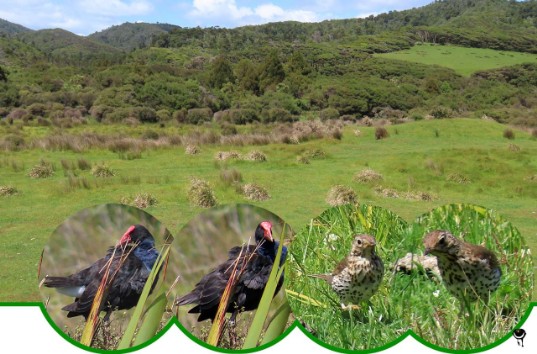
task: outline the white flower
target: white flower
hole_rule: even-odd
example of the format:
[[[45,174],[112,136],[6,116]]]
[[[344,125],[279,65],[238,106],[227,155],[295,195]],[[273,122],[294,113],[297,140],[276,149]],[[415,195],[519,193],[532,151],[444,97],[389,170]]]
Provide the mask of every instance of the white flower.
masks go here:
[[[433,292],[433,296],[435,297],[439,297],[440,291],[441,290],[436,290]]]

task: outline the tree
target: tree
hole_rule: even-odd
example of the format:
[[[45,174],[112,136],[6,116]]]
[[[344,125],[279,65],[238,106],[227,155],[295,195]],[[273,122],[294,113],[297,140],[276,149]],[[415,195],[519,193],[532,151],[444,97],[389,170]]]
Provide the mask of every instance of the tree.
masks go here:
[[[7,73],[0,65],[0,81],[7,82]]]
[[[241,59],[237,65],[236,64],[235,73],[239,87],[244,90],[249,91],[255,94],[259,94],[259,89],[258,70],[255,64],[251,60],[247,59]]]
[[[214,61],[211,69],[209,73],[209,86],[220,89],[226,83],[235,81],[235,76],[232,68],[227,59],[223,56],[218,56]]]
[[[263,64],[262,69],[260,76],[260,86],[263,91],[269,87],[274,87],[285,79],[285,72],[282,64],[279,58],[278,52],[276,50],[272,50],[265,60]]]

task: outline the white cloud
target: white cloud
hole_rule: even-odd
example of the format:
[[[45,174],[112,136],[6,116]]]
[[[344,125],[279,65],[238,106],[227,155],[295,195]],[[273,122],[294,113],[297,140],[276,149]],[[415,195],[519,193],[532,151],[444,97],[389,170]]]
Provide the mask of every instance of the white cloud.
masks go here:
[[[120,17],[146,14],[152,11],[153,7],[150,2],[143,0],[124,1],[120,0],[85,0],[83,1],[78,1],[79,7],[88,13],[111,17]]]
[[[221,17],[225,18],[230,17],[234,20],[237,20],[253,14],[252,9],[247,7],[238,7],[235,0],[194,0],[193,3],[194,10],[190,13],[194,16],[199,17]]]
[[[225,23],[232,25],[257,24],[272,21],[281,21],[292,20],[304,22],[313,22],[319,19],[318,15],[314,11],[286,9],[272,3],[266,3],[254,7],[238,6],[235,0],[193,0],[192,5],[193,9],[190,13],[190,15],[199,19],[212,19],[218,21],[218,24]]]

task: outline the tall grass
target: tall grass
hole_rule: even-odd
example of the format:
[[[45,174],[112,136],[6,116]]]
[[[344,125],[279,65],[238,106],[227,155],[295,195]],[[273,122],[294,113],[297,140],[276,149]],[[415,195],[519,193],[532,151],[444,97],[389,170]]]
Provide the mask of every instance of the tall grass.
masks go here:
[[[482,208],[466,205],[452,205],[436,209],[420,218],[410,226],[385,209],[363,205],[359,207],[349,206],[330,209],[311,221],[309,225],[298,233],[290,248],[289,273],[287,284],[289,299],[293,312],[311,328],[321,343],[344,349],[367,350],[378,348],[396,340],[409,329],[427,341],[443,348],[464,350],[480,348],[491,344],[509,335],[528,306],[533,286],[533,278],[531,256],[518,231],[494,212]],[[435,229],[446,229],[458,236],[463,234],[466,241],[478,244],[483,243],[497,254],[501,264],[503,275],[500,287],[492,296],[488,304],[481,302],[472,304],[468,316],[459,314],[459,302],[448,293],[439,279],[431,279],[425,273],[417,271],[410,274],[395,273],[392,268],[396,260],[409,252],[419,255],[423,254],[422,238],[426,232]],[[377,240],[377,252],[384,261],[386,271],[381,287],[368,304],[361,304],[360,310],[342,311],[339,306],[339,299],[326,283],[307,276],[316,273],[330,273],[340,259],[348,254],[352,234],[364,232],[374,235]]]

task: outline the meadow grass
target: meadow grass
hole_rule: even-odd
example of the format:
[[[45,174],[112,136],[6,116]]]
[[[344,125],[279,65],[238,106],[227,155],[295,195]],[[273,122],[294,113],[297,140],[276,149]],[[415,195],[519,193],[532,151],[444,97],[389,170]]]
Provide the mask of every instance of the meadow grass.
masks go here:
[[[407,61],[430,65],[437,65],[447,67],[464,76],[469,76],[475,72],[526,63],[537,63],[537,55],[526,53],[494,50],[492,49],[468,48],[449,45],[439,45],[423,44],[414,46],[410,49],[389,53],[377,54],[377,56],[387,58]]]
[[[517,151],[509,150],[510,140],[503,138],[504,125],[489,121],[465,119],[452,119],[414,122],[387,128],[390,137],[376,141],[374,127],[360,127],[360,136],[354,135],[357,125],[344,127],[342,140],[325,138],[294,144],[274,143],[254,147],[268,157],[264,163],[236,160],[215,163],[214,156],[220,151],[237,151],[244,156],[253,150],[252,146],[203,145],[197,155],[185,155],[183,146],[152,147],[144,151],[141,158],[133,160],[121,159],[117,153],[103,148],[91,148],[84,151],[28,149],[0,153],[0,185],[8,185],[20,192],[16,195],[2,198],[0,205],[0,260],[2,287],[0,291],[0,301],[35,301],[39,300],[36,277],[37,265],[43,247],[56,227],[75,212],[98,204],[120,202],[124,197],[149,192],[159,201],[145,210],[164,224],[174,235],[196,215],[205,209],[190,205],[188,190],[192,178],[202,178],[211,184],[219,204],[242,202],[257,205],[274,212],[297,231],[330,206],[325,200],[329,190],[335,185],[346,185],[354,190],[360,203],[382,206],[410,221],[437,206],[453,203],[475,203],[495,210],[517,227],[535,255],[537,251],[537,237],[535,200],[537,196],[536,180],[531,177],[537,175],[537,147],[530,133],[515,128]],[[269,191],[271,198],[264,201],[250,201],[237,191],[235,186],[221,180],[220,174],[227,168],[240,172],[242,183],[257,183]],[[82,158],[88,166],[107,165],[114,171],[114,176],[106,178],[94,177],[89,169],[77,169],[72,185],[61,171],[61,160],[77,162]],[[408,200],[404,198],[388,198],[374,191],[377,186],[403,192],[429,192],[437,197],[433,200]],[[36,179],[28,177],[28,171],[43,159],[60,168],[50,178]],[[132,127],[99,126],[90,124],[85,128],[105,134],[142,134],[143,126]],[[364,183],[354,181],[354,175],[369,167],[383,176],[383,180]],[[25,127],[23,133],[28,141],[48,135],[45,127]],[[188,133],[184,127],[166,127],[168,133]],[[297,156],[310,156],[308,164],[297,163]],[[460,183],[451,175],[459,173],[467,183]],[[78,134],[83,132],[82,127],[76,127],[66,133]],[[196,127],[191,129],[211,130],[211,127]],[[239,127],[244,133],[253,127]]]
[[[291,245],[288,266],[287,288],[289,301],[295,315],[320,342],[339,349],[366,350],[377,349],[393,342],[408,330],[412,330],[425,340],[437,346],[450,349],[475,349],[489,345],[510,333],[528,307],[533,286],[533,265],[528,250],[519,233],[512,225],[486,209],[467,205],[451,205],[436,209],[420,218],[413,224],[407,223],[386,209],[366,205],[348,206],[329,209],[311,221],[309,225],[299,231]],[[500,288],[492,295],[489,303],[479,302],[467,306],[463,315],[460,311],[460,304],[447,292],[439,278],[427,276],[423,271],[406,274],[396,273],[393,268],[397,260],[410,252],[417,255],[423,255],[422,239],[425,233],[437,229],[446,229],[458,236],[462,234],[467,242],[484,245],[496,253],[501,264],[503,276]],[[377,238],[377,253],[384,260],[385,274],[379,291],[366,303],[358,304],[360,309],[342,310],[338,297],[324,281],[311,277],[311,275],[331,273],[341,259],[348,255],[353,235],[362,233],[371,234]]]

